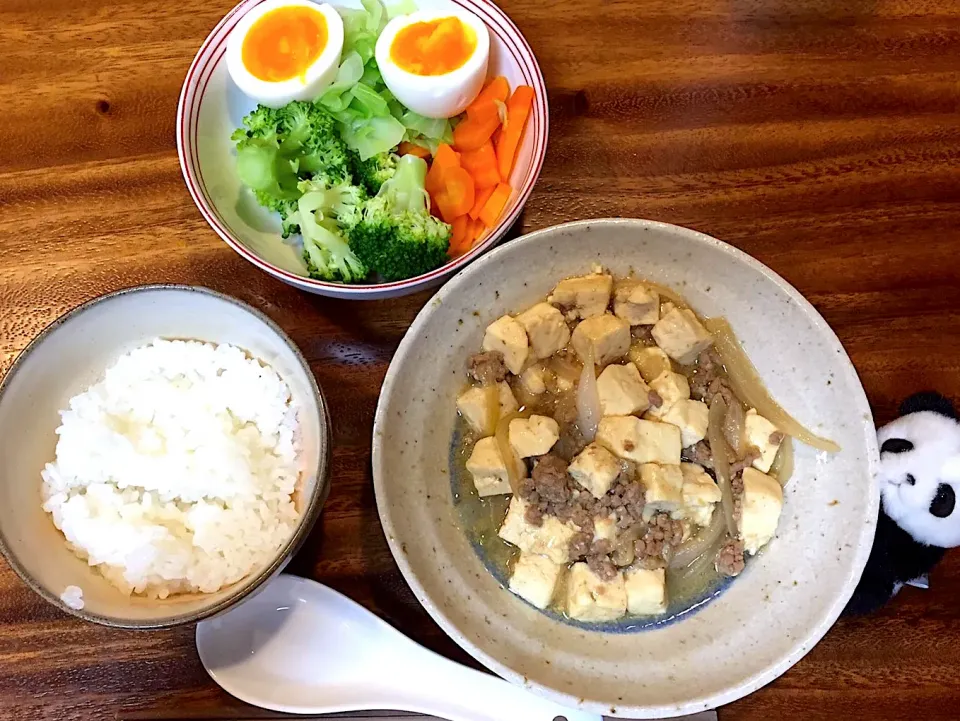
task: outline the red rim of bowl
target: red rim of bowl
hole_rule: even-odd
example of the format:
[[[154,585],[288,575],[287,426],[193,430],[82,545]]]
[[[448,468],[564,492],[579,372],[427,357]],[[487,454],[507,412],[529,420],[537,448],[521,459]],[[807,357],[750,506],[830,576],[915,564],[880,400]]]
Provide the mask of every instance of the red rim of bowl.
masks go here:
[[[210,200],[200,169],[198,150],[199,111],[210,79],[224,54],[228,35],[244,15],[265,0],[243,0],[225,15],[205,40],[189,68],[179,98],[177,114],[177,143],[180,166],[189,192],[201,214],[214,231],[237,253],[261,269],[278,278],[300,287],[354,292],[359,295],[416,287],[455,272],[497,243],[519,216],[539,176],[546,154],[549,112],[545,83],[534,53],[520,31],[507,15],[489,0],[450,0],[455,4],[479,16],[498,39],[520,69],[526,83],[533,87],[538,102],[526,132],[533,132],[533,169],[525,177],[513,209],[500,220],[483,241],[462,256],[428,273],[400,281],[375,284],[342,284],[326,282],[295,274],[269,263],[254,253],[241,242]]]

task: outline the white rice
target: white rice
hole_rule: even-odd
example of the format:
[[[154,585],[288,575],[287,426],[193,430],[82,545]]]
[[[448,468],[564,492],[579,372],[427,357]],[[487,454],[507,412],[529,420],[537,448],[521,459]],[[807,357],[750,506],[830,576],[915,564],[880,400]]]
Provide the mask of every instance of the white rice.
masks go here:
[[[269,560],[292,535],[299,516],[292,497],[300,472],[298,424],[289,388],[276,372],[232,346],[197,342],[156,340],[121,357],[106,373],[103,380],[70,400],[69,409],[62,412],[55,461],[42,470],[44,507],[73,550],[122,591],[162,598],[174,593],[211,592],[238,581]]]
[[[70,608],[77,610],[82,610],[84,607],[83,594],[82,589],[74,585],[68,585],[59,598]]]

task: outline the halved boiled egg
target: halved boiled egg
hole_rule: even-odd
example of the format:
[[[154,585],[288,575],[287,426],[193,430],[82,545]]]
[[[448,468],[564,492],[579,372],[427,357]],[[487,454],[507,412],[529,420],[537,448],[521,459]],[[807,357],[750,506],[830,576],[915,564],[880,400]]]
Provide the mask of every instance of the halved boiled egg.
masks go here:
[[[375,52],[377,64],[387,87],[401,103],[415,112],[430,118],[450,118],[463,112],[480,91],[486,77],[489,54],[489,35],[485,23],[472,13],[451,8],[445,11],[421,11],[395,18],[388,23],[378,39]]]
[[[266,0],[244,16],[231,33],[226,54],[228,70],[233,80],[244,94],[265,106],[280,107],[295,100],[315,100],[335,78],[339,67],[344,37],[342,18],[330,4],[319,5],[305,0]]]

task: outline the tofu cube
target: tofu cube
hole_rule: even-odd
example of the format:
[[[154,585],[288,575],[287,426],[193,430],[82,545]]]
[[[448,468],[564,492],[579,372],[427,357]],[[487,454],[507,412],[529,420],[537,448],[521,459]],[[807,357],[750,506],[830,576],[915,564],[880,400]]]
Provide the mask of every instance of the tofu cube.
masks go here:
[[[710,522],[717,503],[721,502],[721,491],[715,482],[704,470],[701,466],[691,463],[681,463],[681,470],[683,479],[682,494],[684,513],[684,517],[698,526],[707,526]]]
[[[545,556],[555,564],[564,564],[570,561],[569,549],[570,541],[577,532],[574,526],[562,522],[553,516],[545,515],[541,526],[535,526],[527,522],[525,518],[527,503],[515,495],[511,499],[507,514],[498,533],[500,538],[527,553]]]
[[[636,347],[632,346],[628,354],[631,361],[636,364],[641,375],[645,382],[649,383],[665,372],[672,371],[672,365],[669,357],[657,346],[645,347]]]
[[[783,505],[783,495],[781,486],[777,480],[751,467],[743,470],[742,478],[744,487],[741,507],[740,534],[746,551],[753,555],[772,538],[776,530]]]
[[[559,580],[565,567],[561,564],[555,563],[545,556],[522,552],[515,565],[509,583],[510,590],[537,608],[543,609],[549,606],[555,594]]]
[[[620,473],[620,464],[616,457],[600,444],[592,443],[573,459],[568,468],[568,472],[578,484],[587,490],[598,499],[603,497],[609,490]]]
[[[666,465],[655,463],[645,463],[640,466],[640,475],[641,481],[645,488],[645,496],[646,506],[659,511],[672,512],[680,509],[683,505],[682,489],[683,485],[683,476],[679,465]]]
[[[529,367],[521,373],[520,378],[521,387],[528,393],[535,396],[543,394],[546,390],[546,371],[542,365],[538,364]]]
[[[660,396],[662,403],[659,407],[649,407],[647,413],[651,418],[662,419],[666,414],[678,401],[690,398],[690,387],[686,377],[681,374],[670,371],[666,371],[650,382],[650,388]]]
[[[540,456],[548,453],[559,438],[559,425],[553,418],[537,415],[531,415],[529,419],[518,418],[509,422],[508,435],[510,443],[515,453],[521,458]]]
[[[563,280],[556,286],[548,301],[570,312],[570,317],[584,319],[604,314],[609,304],[613,285],[612,276],[600,273],[594,273],[590,275]]]
[[[457,400],[457,408],[472,429],[483,436],[493,435],[497,420],[501,417],[517,411],[519,406],[507,382],[500,382],[495,389],[491,387],[473,387],[462,393]]]
[[[573,346],[581,361],[585,361],[588,355],[592,353],[595,365],[602,366],[624,357],[627,353],[631,344],[630,326],[624,321],[610,314],[595,315],[579,323],[573,332],[571,338]]]
[[[602,371],[597,379],[597,385],[602,415],[630,415],[636,413],[641,413],[649,407],[649,388],[643,380],[636,366],[631,363],[623,365],[609,365]]]
[[[480,497],[512,493],[507,467],[501,454],[496,439],[492,437],[486,437],[479,440],[475,445],[470,457],[466,463],[467,470],[472,474],[475,486]]]
[[[648,288],[638,281],[627,280],[618,283],[614,291],[614,314],[633,326],[638,325],[653,325],[659,320],[660,312],[660,299],[658,293]]]
[[[594,520],[594,541],[605,540],[615,543],[618,534],[618,530],[615,517],[612,515]]]
[[[602,580],[590,570],[586,563],[578,562],[571,567],[567,587],[566,609],[569,616],[574,619],[585,622],[605,622],[617,620],[626,614],[627,606],[627,598],[623,574],[618,572],[616,578],[608,582]]]
[[[705,403],[689,399],[682,399],[675,403],[661,418],[662,422],[677,426],[681,433],[681,443],[684,448],[694,445],[706,437],[709,413],[709,408]]]
[[[550,304],[544,302],[535,305],[515,318],[525,329],[534,358],[541,359],[549,357],[566,346],[570,339],[570,331],[562,313]]]
[[[596,441],[619,457],[639,463],[659,463],[676,465],[680,463],[681,442],[679,429],[672,425],[639,419],[633,416],[609,416],[601,419],[598,428]]]
[[[625,587],[627,598],[627,609],[630,614],[639,616],[648,615],[658,615],[664,613],[667,607],[665,581],[665,569],[650,570],[638,568],[625,571]]]
[[[694,313],[688,309],[679,309],[674,307],[667,313],[653,326],[652,334],[656,342],[666,353],[670,357],[682,365],[688,365],[694,362],[699,354],[713,343],[713,337],[699,321]]]
[[[752,463],[755,468],[763,473],[769,473],[783,440],[783,434],[767,419],[759,415],[755,409],[750,409],[745,416],[744,433],[747,444],[756,448],[761,456]]]
[[[503,354],[506,367],[512,374],[519,375],[523,369],[529,354],[529,345],[526,332],[522,325],[509,315],[505,315],[487,327],[482,344],[482,350],[487,351],[498,351]]]

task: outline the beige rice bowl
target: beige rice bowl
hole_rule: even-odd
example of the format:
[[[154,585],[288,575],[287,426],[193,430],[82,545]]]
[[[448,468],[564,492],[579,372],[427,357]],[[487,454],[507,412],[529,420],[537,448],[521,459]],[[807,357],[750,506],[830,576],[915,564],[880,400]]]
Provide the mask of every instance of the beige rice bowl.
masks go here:
[[[121,357],[95,385],[71,399],[67,410],[62,411],[55,459],[41,471],[43,505],[71,549],[122,592],[156,598],[191,592],[211,593],[240,580],[270,560],[295,531],[299,515],[294,497],[302,467],[297,411],[292,402],[290,388],[274,370],[232,345],[158,339]],[[70,606],[83,606],[73,591]]]

